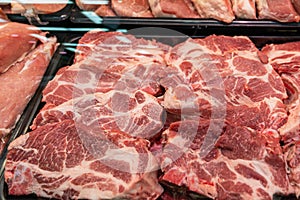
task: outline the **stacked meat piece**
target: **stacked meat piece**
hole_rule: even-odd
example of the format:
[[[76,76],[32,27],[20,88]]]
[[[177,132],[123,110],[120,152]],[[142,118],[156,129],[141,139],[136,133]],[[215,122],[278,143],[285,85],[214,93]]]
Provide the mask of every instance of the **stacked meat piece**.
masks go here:
[[[42,33],[37,27],[10,22],[0,24],[0,81],[1,85],[0,92],[1,96],[0,101],[0,133],[1,137],[0,150],[2,150],[9,137],[9,134],[15,125],[20,116],[39,85],[57,45],[54,37],[49,38],[45,37],[46,33]]]
[[[150,139],[158,133],[163,125],[163,108],[153,95],[158,93],[160,88],[156,81],[161,75],[149,69],[156,69],[162,71],[165,66],[164,56],[167,52],[169,47],[154,41],[149,41],[118,33],[90,32],[81,38],[78,49],[79,53],[76,57],[73,65],[61,69],[56,76],[47,86],[43,93],[46,104],[36,119],[33,126],[34,131],[13,142],[8,155],[5,175],[11,194],[26,194],[35,193],[39,196],[60,198],[85,199],[107,199],[116,198],[145,199],[156,199],[162,192],[162,187],[158,184],[157,171],[160,165],[149,150],[150,142],[144,138]],[[46,147],[34,150],[30,155],[18,150],[19,141],[25,145],[30,141]],[[30,181],[26,184],[17,181],[16,173],[26,170],[31,175],[24,178]],[[51,154],[48,159],[44,159],[45,152]],[[24,148],[36,148],[29,145]],[[14,159],[16,155],[20,155],[19,159]],[[34,159],[27,162],[29,157]],[[59,149],[54,147],[59,145]]]
[[[299,11],[299,1],[285,0],[280,1],[264,0],[204,0],[145,0],[125,0],[121,1],[117,0],[107,1],[101,3],[94,1],[96,2],[80,0],[76,0],[78,6],[82,9],[95,11],[98,15],[103,16],[141,17],[145,18],[154,17],[164,17],[187,18],[214,19],[228,23],[232,22],[235,18],[240,19],[264,19],[273,20],[281,22],[299,22],[300,18],[296,10]]]
[[[280,134],[284,143],[284,152],[288,167],[290,171],[289,176],[291,183],[296,189],[297,196],[300,194],[299,185],[300,165],[299,161],[300,157],[300,140],[299,136],[300,124],[300,81],[300,70],[299,66],[300,50],[300,42],[294,42],[290,43],[276,45],[268,45],[261,50],[269,57],[269,61],[277,72],[279,73],[287,89],[288,95],[289,93],[289,98],[285,100],[289,114],[286,124],[279,129]]]
[[[18,138],[10,144],[5,169],[5,178],[11,195],[35,193],[39,196],[63,199],[105,199],[118,198],[141,199],[156,199],[163,193],[162,184],[172,187],[177,186],[214,199],[272,199],[274,194],[285,195],[298,193],[298,181],[299,166],[298,161],[299,117],[297,56],[300,42],[275,46],[267,46],[260,52],[248,37],[209,36],[203,39],[189,39],[172,47],[152,40],[138,39],[133,36],[114,32],[90,31],[80,39],[73,65],[62,68],[43,91],[45,105],[33,122],[32,131]]]

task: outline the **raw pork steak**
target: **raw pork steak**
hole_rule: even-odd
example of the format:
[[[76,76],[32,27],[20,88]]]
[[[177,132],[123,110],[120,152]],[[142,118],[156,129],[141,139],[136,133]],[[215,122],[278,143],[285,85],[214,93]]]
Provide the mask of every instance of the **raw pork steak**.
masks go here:
[[[17,121],[23,112],[26,106],[35,92],[38,87],[47,68],[51,58],[55,51],[57,46],[56,39],[55,37],[48,38],[48,39],[41,34],[38,34],[34,36],[43,38],[40,44],[36,47],[30,51],[20,60],[16,61],[16,63],[12,64],[8,70],[0,75],[0,82],[1,84],[0,91],[0,152],[1,152],[11,131],[16,125]],[[21,44],[24,41],[20,41]],[[19,51],[23,50],[20,46],[21,50]]]
[[[155,17],[169,17],[188,18],[199,18],[199,16],[196,10],[193,5],[191,0],[149,0],[149,2],[152,12]]]
[[[235,17],[234,18],[234,13],[233,13],[231,4],[230,0],[192,0],[195,6],[197,11],[200,16],[200,18],[210,18],[219,20],[224,22],[229,23],[233,21]]]
[[[5,170],[5,180],[9,187],[9,194],[15,195],[35,193],[39,196],[61,199],[110,199],[114,198],[145,199],[155,199],[162,193],[162,189],[158,183],[157,178],[157,164],[156,160],[148,150],[149,142],[142,139],[135,139],[124,133],[112,131],[102,132],[92,130],[85,126],[77,125],[71,120],[65,120],[62,122],[44,125],[31,132],[21,136],[10,144]]]
[[[10,66],[18,61],[21,61],[31,50],[35,48],[39,40],[38,35],[42,32],[38,28],[28,25],[20,23],[12,22],[2,23],[0,26],[0,73],[2,73],[9,69]]]
[[[273,69],[271,65],[262,63],[263,58],[258,50],[249,38],[240,36],[239,37],[217,36],[212,35],[202,39],[190,39],[174,47],[170,53],[167,61],[171,68],[177,70],[176,78],[172,77],[168,78],[162,80],[162,84],[166,87],[166,91],[162,105],[170,112],[180,114],[185,114],[197,116],[209,119],[224,119],[228,124],[239,126],[246,126],[259,131],[267,130],[271,128],[275,130],[281,126],[286,122],[287,114],[282,100],[287,97],[283,83],[280,77]]]
[[[133,17],[153,17],[152,12],[151,14],[150,8],[148,2],[148,0],[121,0],[123,1],[117,0],[111,0],[112,7],[115,12],[118,16]]]
[[[267,57],[259,52],[253,43],[246,37],[238,37],[216,36],[212,35],[203,39],[190,39],[174,47],[167,58],[169,66],[177,70],[176,78],[163,79],[162,84],[167,88],[162,104],[169,112],[183,116],[185,120],[171,124],[169,129],[163,133],[164,143],[161,166],[163,171],[162,180],[181,186],[185,186],[190,190],[217,199],[272,199],[273,194],[277,193],[286,194],[292,193],[287,175],[286,167],[280,143],[280,136],[277,130],[287,121],[287,114],[283,101],[287,96],[282,79],[267,62]],[[191,117],[194,121],[188,121]]]
[[[231,0],[232,6],[233,11],[235,15],[237,18],[246,19],[256,19],[256,11],[255,0]]]
[[[246,127],[232,126],[228,125],[211,150],[207,155],[201,157],[201,148],[209,130],[214,131],[214,121],[202,119],[199,121],[187,121],[176,122],[170,125],[170,128],[163,133],[166,139],[162,154],[161,163],[163,174],[160,180],[180,186],[185,186],[190,190],[214,199],[252,199],[271,200],[274,193],[287,194],[291,192],[286,172],[285,164],[281,148],[279,142],[279,136],[275,131],[268,134],[262,134],[252,129]]]
[[[54,78],[47,86],[43,92],[43,101],[57,105],[76,97],[97,92],[107,92],[111,90],[126,86],[127,90],[133,90],[141,89],[149,94],[158,95],[161,91],[159,80],[166,75],[165,69],[166,65],[164,58],[169,48],[169,47],[154,41],[149,41],[142,39],[138,39],[133,36],[114,32],[90,32],[84,35],[79,42],[78,50],[79,54],[75,58],[75,64],[61,69]]]
[[[290,172],[289,176],[291,184],[295,186],[297,196],[300,194],[300,189],[299,185],[300,181],[300,67],[300,42],[293,42],[289,43],[275,45],[273,44],[265,46],[261,51],[269,57],[269,61],[277,72],[280,74],[282,79],[289,94],[289,98],[285,101],[289,114],[288,119],[286,124],[279,129],[279,131],[285,144],[284,151],[285,149],[285,157],[287,161]]]
[[[51,104],[49,104],[41,110],[33,122],[32,129],[50,123],[58,122],[67,119],[74,119],[75,123],[83,123],[88,126],[92,126],[104,131],[115,130],[119,130],[130,134],[131,136],[149,139],[157,134],[163,126],[163,121],[164,113],[162,108],[154,97],[144,92],[138,90],[133,93],[127,93],[123,91],[118,91],[114,90],[106,93],[98,93],[86,95],[70,100],[58,106]]]
[[[256,4],[258,12],[258,18],[261,19],[268,19],[275,20],[281,22],[299,22],[300,18],[300,17],[295,10],[291,2],[291,0],[282,0],[278,1],[270,0],[256,0]]]

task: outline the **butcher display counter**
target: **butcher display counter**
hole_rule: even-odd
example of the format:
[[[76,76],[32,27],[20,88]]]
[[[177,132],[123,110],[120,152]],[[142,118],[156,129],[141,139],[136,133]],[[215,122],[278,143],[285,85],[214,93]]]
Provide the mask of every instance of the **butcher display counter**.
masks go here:
[[[180,15],[163,7],[167,1],[134,1],[144,6],[138,9],[128,6],[128,1],[100,1],[101,6],[90,0],[73,2],[69,16],[62,24],[58,21],[48,25],[43,23],[24,30],[39,30],[29,35],[39,39],[35,45],[42,45],[50,38],[56,38],[57,42],[41,81],[10,132],[1,155],[1,200],[24,199],[158,199],[162,200],[181,199],[296,199],[299,194],[299,136],[300,118],[299,113],[300,67],[300,30],[296,1],[285,1],[281,6],[294,11],[287,22],[264,17],[267,13],[261,9],[254,19],[236,19],[237,8],[232,7],[231,20],[215,19],[207,13],[200,14],[201,1],[185,0],[172,2],[196,17],[184,18]],[[123,16],[125,11],[132,13],[143,13],[143,16]],[[26,71],[30,64],[25,64],[20,72]],[[224,4],[223,9],[230,1],[215,1]],[[12,38],[18,38],[20,34],[11,33]],[[0,31],[8,25],[4,23],[0,25]],[[24,60],[39,59],[37,55]],[[233,6],[243,1],[231,1]],[[19,58],[12,66],[18,63],[23,60]],[[209,6],[215,6],[211,0]],[[256,1],[258,6],[263,1]],[[274,7],[269,7],[270,14]],[[5,69],[0,78],[6,74]]]

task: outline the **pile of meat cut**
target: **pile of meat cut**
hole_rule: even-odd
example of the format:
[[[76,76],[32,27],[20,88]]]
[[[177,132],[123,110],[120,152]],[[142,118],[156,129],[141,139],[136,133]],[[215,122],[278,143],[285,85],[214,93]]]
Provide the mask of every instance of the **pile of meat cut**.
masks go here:
[[[183,18],[206,19],[215,19],[223,22],[230,23],[235,19],[249,19],[253,20],[260,19],[265,19],[283,22],[299,22],[300,18],[299,14],[300,10],[300,4],[298,0],[282,0],[278,1],[270,0],[194,0],[126,0],[96,1],[76,0],[77,5],[84,10],[89,10],[93,11],[100,16],[111,17],[117,16],[126,17],[134,17],[151,18],[155,17],[159,18],[163,17],[172,18]]]
[[[46,37],[47,33],[43,32],[34,26],[13,22],[4,21],[6,22],[0,22],[0,81],[1,85],[0,90],[0,141],[0,154],[9,140],[10,134],[31,98],[34,94],[39,85],[58,44],[56,43],[56,39],[54,36],[50,37]]]
[[[18,138],[10,144],[5,169],[5,178],[10,195],[25,195],[34,193],[38,196],[61,199],[111,199],[115,198],[134,199],[170,199],[161,184],[167,187],[176,186],[213,199],[272,199],[273,195],[299,194],[299,176],[300,172],[299,157],[299,106],[299,73],[300,41],[278,45],[267,45],[260,52],[247,36],[220,36],[212,35],[202,39],[189,39],[172,47],[158,42],[116,32],[90,31],[80,39],[73,65],[61,68],[43,92],[44,107],[37,115],[31,127],[32,131]]]

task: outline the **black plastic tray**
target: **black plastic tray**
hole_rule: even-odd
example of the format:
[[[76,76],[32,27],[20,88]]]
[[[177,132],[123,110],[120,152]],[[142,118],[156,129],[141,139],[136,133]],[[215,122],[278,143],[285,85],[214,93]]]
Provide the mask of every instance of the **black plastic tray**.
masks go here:
[[[59,68],[69,65],[73,62],[75,48],[79,39],[85,32],[84,30],[92,30],[95,28],[85,29],[80,29],[74,28],[72,32],[68,32],[68,37],[65,38],[55,53],[47,71],[46,72],[41,84],[30,102],[27,107],[24,113],[21,117],[11,137],[10,142],[20,135],[24,134],[30,130],[29,126],[30,126],[34,118],[41,108],[42,108],[43,104],[41,101],[42,96],[42,92],[48,81],[52,79]],[[19,196],[14,196],[8,195],[8,191],[6,183],[5,184],[3,174],[4,170],[5,160],[6,151],[5,153],[0,159],[0,165],[2,166],[0,169],[0,200],[48,200],[50,199],[37,197],[35,195]],[[275,43],[280,43],[294,41],[300,41],[300,35],[296,36],[274,36],[257,35],[249,37],[255,43],[258,48],[260,48],[266,44]],[[203,200],[209,198],[201,197],[196,195],[191,192],[185,191],[180,188],[175,187],[171,189],[169,187],[166,192],[171,196],[172,196],[174,200],[178,199],[183,200],[190,200],[199,199]],[[140,34],[136,37],[143,37],[148,39],[152,38],[162,42],[166,39],[164,35],[145,35]],[[279,200],[294,200],[298,199],[292,195],[286,197],[278,196],[274,196],[274,199]],[[189,37],[196,38],[202,38],[209,35],[209,32],[205,32],[208,34],[199,35],[195,34]],[[178,36],[179,38],[175,41],[179,41],[183,39],[182,36]],[[170,41],[174,41],[173,36],[172,37]],[[188,196],[184,196],[185,193]],[[226,35],[225,33],[222,34]]]
[[[22,14],[13,14],[7,13],[8,19],[15,22],[28,23],[35,25],[64,25],[64,23],[62,22],[69,23],[69,18],[71,14],[72,10],[74,6],[74,2],[72,0],[68,0],[68,2],[66,6],[62,9],[56,12],[49,14],[39,14],[37,15],[42,23],[41,23],[34,18],[35,17],[27,18]]]

